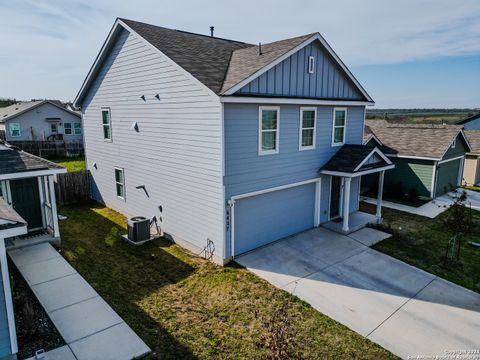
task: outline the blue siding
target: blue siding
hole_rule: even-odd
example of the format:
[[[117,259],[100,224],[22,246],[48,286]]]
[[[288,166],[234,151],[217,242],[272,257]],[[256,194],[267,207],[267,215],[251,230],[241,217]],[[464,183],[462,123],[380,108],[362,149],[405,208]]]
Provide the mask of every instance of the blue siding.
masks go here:
[[[318,171],[321,166],[336,153],[339,147],[332,147],[331,142],[333,119],[333,106],[317,106],[316,148],[314,150],[298,151],[300,106],[292,105],[281,105],[280,110],[280,130],[279,153],[272,155],[258,156],[258,105],[252,104],[225,104],[224,122],[225,130],[225,183],[227,200],[231,196],[306,180],[318,177]],[[362,144],[364,106],[347,107],[346,143],[357,144]]]
[[[288,96],[293,97],[311,98],[334,99],[365,100],[363,96],[353,83],[326,51],[322,48],[321,44],[315,42],[306,46],[269,70],[240,89],[236,94],[248,95]],[[315,56],[315,70],[313,74],[308,74],[308,60],[309,56]]]
[[[466,130],[480,130],[480,116],[479,118],[472,120],[464,124],[463,125]]]
[[[235,243],[235,256],[271,242],[314,227],[314,216],[315,184],[309,184],[301,186],[238,200],[235,205],[235,222],[240,226],[236,226]]]

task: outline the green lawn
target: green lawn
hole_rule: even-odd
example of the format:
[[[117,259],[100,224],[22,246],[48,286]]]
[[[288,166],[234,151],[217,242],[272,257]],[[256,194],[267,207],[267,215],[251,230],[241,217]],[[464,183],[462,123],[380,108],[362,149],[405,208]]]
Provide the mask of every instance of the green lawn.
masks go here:
[[[474,191],[480,192],[480,186],[463,186],[464,189],[466,189]]]
[[[86,169],[86,165],[85,160],[83,157],[77,157],[73,158],[56,158],[48,159],[63,166],[70,172],[78,171]]]
[[[375,249],[417,267],[477,292],[480,292],[480,248],[465,244],[461,247],[460,263],[444,267],[444,259],[447,246],[451,236],[443,224],[443,220],[449,210],[433,219],[390,209],[382,208],[383,220],[381,228],[394,234],[392,237],[375,245]],[[466,241],[473,241],[480,242],[480,212],[471,210],[474,223],[472,232],[466,236]],[[362,203],[361,210],[374,213],[376,208],[372,205]]]
[[[265,323],[272,319],[272,314],[288,301],[289,334],[294,338],[290,343],[289,351],[293,358],[325,359],[354,358],[374,359],[395,358],[392,354],[333,320],[317,312],[307,304],[281,290],[275,288],[239,266],[220,267],[195,256],[164,240],[157,240],[139,247],[131,247],[119,239],[119,235],[125,231],[125,218],[111,209],[95,205],[72,207],[62,207],[61,214],[68,216],[68,220],[60,222],[62,238],[62,252],[65,257],[127,322],[154,351],[152,358],[251,359],[268,358],[269,352],[262,345],[267,334]]]

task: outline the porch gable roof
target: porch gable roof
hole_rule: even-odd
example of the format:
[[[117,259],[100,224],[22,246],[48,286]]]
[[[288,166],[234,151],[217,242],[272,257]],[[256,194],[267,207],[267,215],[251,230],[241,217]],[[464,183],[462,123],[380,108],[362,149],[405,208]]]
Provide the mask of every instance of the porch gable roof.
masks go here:
[[[373,148],[369,146],[356,144],[345,144],[338,150],[336,154],[331,157],[329,161],[320,168],[320,173],[328,174],[332,174],[336,173],[353,177],[369,171],[375,172],[375,169],[379,171],[389,169],[394,167],[391,161],[376,147]]]

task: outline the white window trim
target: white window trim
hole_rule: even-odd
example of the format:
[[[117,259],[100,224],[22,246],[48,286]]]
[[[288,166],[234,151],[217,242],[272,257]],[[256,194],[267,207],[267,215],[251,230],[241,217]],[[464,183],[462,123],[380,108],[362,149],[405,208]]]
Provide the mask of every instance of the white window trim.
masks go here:
[[[64,130],[64,135],[67,136],[71,136],[73,135],[73,124],[71,122],[67,122],[63,124]],[[66,125],[69,124],[70,124],[71,128],[70,126],[70,129],[72,132],[69,134],[66,133]]]
[[[13,122],[9,123],[9,133],[11,137],[21,137],[21,127],[20,123],[16,122]],[[16,136],[12,134],[12,131],[11,126],[16,124],[17,126],[18,124],[18,135],[16,135]]]
[[[74,123],[73,124],[73,135],[82,135],[82,133],[83,131],[81,122],[76,122]],[[75,131],[76,128],[75,127],[76,124],[79,124],[80,126],[80,132],[77,134]],[[110,128],[111,130],[111,126],[110,124]]]
[[[456,141],[457,139],[456,136],[452,143],[451,148],[454,149],[455,149],[456,145]]]
[[[332,132],[331,143],[332,146],[341,146],[345,144],[346,137],[347,119],[347,108],[345,107],[334,107],[333,110]],[[345,113],[345,119],[343,127],[343,141],[338,143],[334,143],[335,125],[335,113],[338,111],[344,111]]]
[[[113,137],[112,126],[111,113],[111,109],[108,107],[102,107],[101,110],[101,117],[102,133],[102,137],[105,143],[106,142],[112,142]],[[104,127],[107,125],[103,123],[103,113],[104,111],[108,111],[109,117],[109,124],[108,124],[110,131],[110,138],[105,138],[104,135]]]
[[[315,70],[315,57],[313,56],[309,56],[308,59],[308,73],[310,74],[314,74]]]
[[[279,153],[279,149],[280,127],[280,106],[260,106],[259,109],[258,132],[258,152],[259,156],[277,154]],[[276,146],[275,150],[262,150],[262,110],[277,110],[277,119],[276,140]]]
[[[124,168],[120,167],[114,167],[114,175],[115,189],[115,193],[117,198],[122,200],[125,201],[126,197],[125,175],[125,173]],[[121,183],[117,182],[116,177],[116,170],[120,170],[122,173],[123,183]],[[123,197],[118,195],[117,193],[117,189],[116,185],[120,183],[123,187]]]
[[[299,132],[299,151],[311,150],[315,149],[316,145],[316,139],[317,117],[317,108],[315,107],[300,107],[300,111]],[[306,111],[314,111],[314,116],[313,137],[313,144],[310,146],[302,146],[302,130],[304,130],[303,125],[303,112]],[[312,129],[310,128],[304,128],[307,129]]]

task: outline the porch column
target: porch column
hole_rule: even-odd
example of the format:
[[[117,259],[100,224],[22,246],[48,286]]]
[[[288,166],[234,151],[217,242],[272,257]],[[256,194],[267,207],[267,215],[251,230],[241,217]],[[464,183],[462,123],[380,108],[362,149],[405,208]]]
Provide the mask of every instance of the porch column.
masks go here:
[[[59,231],[58,218],[56,201],[54,185],[54,179],[53,175],[49,175],[48,178],[49,189],[50,197],[50,202],[52,213],[53,223],[54,237],[59,237]]]
[[[40,202],[42,219],[42,223],[44,230],[46,227],[46,218],[45,209],[44,190],[44,185],[43,178],[41,177],[37,177],[39,192]]]
[[[383,190],[384,176],[385,171],[381,171],[379,174],[378,187],[377,201],[377,205],[376,212],[377,222],[380,222],[382,215],[381,213],[382,203]]]
[[[345,233],[349,231],[349,212],[350,196],[351,182],[351,178],[345,176],[344,181],[344,196],[343,201],[344,199],[343,212],[343,224],[342,229]]]

